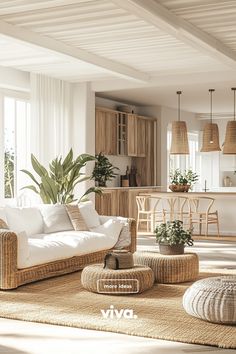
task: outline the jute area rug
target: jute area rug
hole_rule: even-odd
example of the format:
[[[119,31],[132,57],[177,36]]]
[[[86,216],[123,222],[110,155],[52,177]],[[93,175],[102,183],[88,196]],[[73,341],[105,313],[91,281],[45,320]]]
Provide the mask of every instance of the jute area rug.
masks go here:
[[[182,296],[190,283],[174,285],[167,285],[155,284],[153,288],[141,294],[121,296],[102,295],[88,292],[82,288],[80,280],[81,272],[75,273],[30,284],[11,291],[0,291],[0,316],[6,318],[76,327],[87,329],[106,331],[166,340],[215,346],[225,348],[236,348],[236,326],[217,325],[194,318],[186,314],[182,307]],[[112,304],[116,310],[127,309],[133,310],[137,318],[103,318],[101,310],[108,310]],[[220,273],[214,274],[211,269],[211,273],[201,273],[200,277],[214,276]],[[220,272],[230,274],[236,271]]]

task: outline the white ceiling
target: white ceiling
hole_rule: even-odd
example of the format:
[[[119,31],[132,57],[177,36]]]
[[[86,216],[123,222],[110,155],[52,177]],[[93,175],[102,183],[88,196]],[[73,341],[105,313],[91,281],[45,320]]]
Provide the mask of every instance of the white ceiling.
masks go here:
[[[228,112],[231,101],[230,87],[236,85],[236,0],[114,0],[110,1],[104,0],[1,0],[0,5],[0,65],[43,74],[74,82],[92,81],[93,87],[99,94],[141,104],[161,104],[176,107],[175,90],[183,89],[183,109],[196,112],[208,112],[208,88],[213,87],[217,88],[215,109],[219,112]]]

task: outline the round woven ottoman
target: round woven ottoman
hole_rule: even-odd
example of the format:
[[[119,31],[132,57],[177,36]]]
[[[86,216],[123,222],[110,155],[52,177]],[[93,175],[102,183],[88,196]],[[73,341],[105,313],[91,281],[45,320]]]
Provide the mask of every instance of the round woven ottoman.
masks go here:
[[[188,314],[210,322],[216,323],[227,324],[236,324],[236,276],[222,276],[218,277],[213,277],[200,280],[196,282],[191,286],[187,290],[184,295],[183,300],[183,306],[185,310]]]
[[[130,294],[140,293],[152,287],[154,283],[154,275],[152,269],[146,266],[135,266],[132,268],[119,270],[115,270],[103,268],[103,264],[95,264],[87,266],[83,269],[81,277],[81,282],[83,287],[89,291],[104,294],[111,294],[115,295]]]
[[[188,253],[181,255],[162,255],[157,252],[146,251],[142,252],[136,252],[134,255],[134,260],[135,264],[149,266],[153,270],[156,282],[161,283],[179,283],[194,280],[198,277],[199,271],[199,260],[197,254],[193,253]]]

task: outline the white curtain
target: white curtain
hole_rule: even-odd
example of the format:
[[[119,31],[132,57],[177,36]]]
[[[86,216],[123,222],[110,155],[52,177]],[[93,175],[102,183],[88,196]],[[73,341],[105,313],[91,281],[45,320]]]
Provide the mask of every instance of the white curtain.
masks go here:
[[[42,164],[47,165],[49,161],[59,155],[65,156],[65,154],[69,151],[70,146],[71,107],[71,87],[70,83],[60,80],[52,78],[39,74],[32,74],[31,75],[31,151],[39,160]]]

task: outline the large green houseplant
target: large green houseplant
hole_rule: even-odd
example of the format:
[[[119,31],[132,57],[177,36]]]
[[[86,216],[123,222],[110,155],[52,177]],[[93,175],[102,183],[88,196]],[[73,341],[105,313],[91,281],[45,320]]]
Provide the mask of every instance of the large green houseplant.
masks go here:
[[[179,220],[172,221],[168,221],[167,223],[162,223],[155,228],[154,232],[156,235],[156,240],[159,244],[160,253],[168,255],[177,254],[184,254],[184,246],[192,246],[193,244],[192,233],[192,229],[186,230],[183,227],[183,222]]]
[[[81,154],[75,160],[73,156],[72,148],[63,161],[61,156],[54,159],[50,162],[48,170],[39,162],[33,154],[31,156],[31,160],[32,166],[37,175],[35,177],[29,170],[21,170],[30,177],[34,183],[34,185],[29,185],[23,188],[32,190],[39,195],[45,204],[64,204],[78,201],[74,194],[74,190],[77,184],[87,180],[91,179],[91,176],[86,176],[81,170],[85,167],[88,162],[96,160],[94,156],[87,154]],[[100,193],[100,188],[92,187],[85,192],[79,200],[80,201],[84,200],[89,193],[96,192]]]
[[[111,180],[116,177],[117,173],[116,172],[114,172],[119,170],[119,168],[113,166],[109,159],[101,153],[97,154],[99,155],[95,155],[96,159],[95,166],[93,171],[92,176],[97,184],[101,187],[106,187],[106,182]]]

